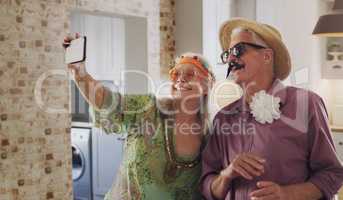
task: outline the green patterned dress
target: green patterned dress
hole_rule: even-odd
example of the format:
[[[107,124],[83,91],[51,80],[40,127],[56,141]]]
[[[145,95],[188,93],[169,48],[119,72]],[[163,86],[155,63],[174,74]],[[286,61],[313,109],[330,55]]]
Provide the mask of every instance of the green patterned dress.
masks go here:
[[[158,100],[152,95],[121,95],[118,93],[113,93],[112,97],[107,99],[105,104],[107,109],[96,110],[92,108],[90,109],[93,120],[96,127],[101,127],[107,133],[126,133],[127,137],[125,143],[123,159],[119,171],[111,189],[106,195],[105,200],[180,200],[201,199],[198,190],[198,182],[201,170],[200,161],[200,154],[188,157],[177,157],[174,153],[174,139],[173,135],[174,127],[174,115],[164,111],[173,112],[174,106],[172,100]]]

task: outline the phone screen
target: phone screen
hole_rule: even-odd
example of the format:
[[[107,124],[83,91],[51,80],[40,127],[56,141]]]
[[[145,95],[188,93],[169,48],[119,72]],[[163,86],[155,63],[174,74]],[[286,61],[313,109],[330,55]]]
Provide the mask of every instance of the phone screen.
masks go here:
[[[85,61],[86,57],[86,38],[87,37],[83,36],[79,38],[71,41],[70,45],[66,48],[65,59],[65,63],[67,64],[71,64]]]

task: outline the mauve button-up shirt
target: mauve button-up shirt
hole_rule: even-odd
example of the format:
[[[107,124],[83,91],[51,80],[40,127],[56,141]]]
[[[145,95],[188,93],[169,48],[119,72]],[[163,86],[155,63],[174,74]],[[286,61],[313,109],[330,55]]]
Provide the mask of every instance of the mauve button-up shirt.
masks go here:
[[[321,199],[332,199],[342,185],[343,177],[343,168],[336,154],[329,128],[327,111],[321,98],[312,92],[303,89],[292,87],[286,87],[282,85],[281,81],[275,80],[271,88],[266,92],[276,97],[279,97],[281,101],[280,106],[281,118],[273,121],[273,123],[262,124],[256,121],[250,112],[249,106],[244,106],[242,98],[224,108],[216,114],[213,123],[213,130],[202,156],[203,159],[202,164],[203,169],[200,184],[200,189],[204,197],[208,200],[215,200],[210,188],[214,177],[220,173],[220,171],[228,167],[236,155],[246,152],[252,153],[266,159],[265,168],[265,172],[261,177],[256,177],[252,180],[248,180],[241,178],[236,178],[227,190],[227,194],[225,200],[248,200],[251,192],[257,189],[256,183],[259,181],[271,181],[281,185],[287,185],[299,183],[310,182],[320,189],[324,197]]]

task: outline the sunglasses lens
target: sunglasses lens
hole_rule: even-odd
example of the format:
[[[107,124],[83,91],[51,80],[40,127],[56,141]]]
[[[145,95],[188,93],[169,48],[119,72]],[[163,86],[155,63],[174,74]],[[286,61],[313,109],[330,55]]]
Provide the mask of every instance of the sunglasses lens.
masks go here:
[[[234,47],[232,50],[232,55],[235,55],[233,56],[238,57],[240,55],[239,51],[237,47]]]
[[[222,61],[224,64],[229,62],[229,58],[231,54],[232,55],[236,57],[236,58],[240,58],[244,52],[245,48],[244,50],[244,45],[242,44],[237,44],[237,45],[231,48],[226,51],[223,52],[221,56]]]
[[[238,58],[241,57],[244,50],[243,48],[245,47],[239,44],[235,46],[234,46],[232,50],[232,54],[236,57]]]
[[[250,43],[243,42],[239,43],[227,50],[222,53],[221,58],[224,64],[229,63],[229,59],[230,55],[232,55],[236,57],[236,58],[240,58],[246,51],[246,45],[247,45],[256,49],[265,49],[266,47],[251,43]],[[343,61],[343,56],[342,59]]]
[[[221,55],[221,59],[224,64],[226,64],[228,61],[229,56],[229,52],[228,51],[224,51]]]

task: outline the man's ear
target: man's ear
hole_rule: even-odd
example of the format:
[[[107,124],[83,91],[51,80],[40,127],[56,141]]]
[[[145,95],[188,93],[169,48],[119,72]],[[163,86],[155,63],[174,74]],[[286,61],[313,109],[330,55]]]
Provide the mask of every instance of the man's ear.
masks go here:
[[[271,63],[273,61],[274,55],[274,54],[273,50],[268,48],[269,49],[265,49],[264,52],[264,59],[266,63]]]

